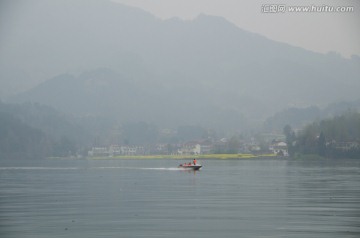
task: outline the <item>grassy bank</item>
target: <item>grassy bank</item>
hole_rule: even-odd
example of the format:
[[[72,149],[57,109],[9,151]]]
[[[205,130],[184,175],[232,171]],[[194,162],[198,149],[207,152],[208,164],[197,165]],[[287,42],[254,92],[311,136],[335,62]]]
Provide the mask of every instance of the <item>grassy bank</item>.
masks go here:
[[[91,157],[89,158],[96,159],[195,159],[193,158],[200,159],[247,159],[258,158],[275,157],[275,155],[273,154],[256,155],[250,154],[206,154],[202,155],[144,155],[130,156],[126,156],[102,157]]]

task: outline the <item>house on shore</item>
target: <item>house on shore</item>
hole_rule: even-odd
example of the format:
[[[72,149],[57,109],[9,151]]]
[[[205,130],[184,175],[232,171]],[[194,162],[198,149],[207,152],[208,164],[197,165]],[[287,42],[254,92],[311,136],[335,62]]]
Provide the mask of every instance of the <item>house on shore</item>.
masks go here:
[[[275,155],[284,156],[289,156],[288,152],[288,148],[286,143],[284,142],[276,142],[274,143],[269,146],[269,150],[273,152]]]
[[[206,154],[210,154],[213,148],[213,147],[211,143],[203,142],[192,141],[194,142],[188,142],[182,145],[178,150],[178,154],[183,155],[195,155]]]
[[[109,157],[120,155],[130,155],[128,156],[135,155],[144,155],[145,153],[145,148],[142,146],[131,146],[125,145],[127,146],[116,145],[112,145],[108,147],[92,147],[92,149],[88,152],[88,156],[93,157],[105,157],[111,156]]]

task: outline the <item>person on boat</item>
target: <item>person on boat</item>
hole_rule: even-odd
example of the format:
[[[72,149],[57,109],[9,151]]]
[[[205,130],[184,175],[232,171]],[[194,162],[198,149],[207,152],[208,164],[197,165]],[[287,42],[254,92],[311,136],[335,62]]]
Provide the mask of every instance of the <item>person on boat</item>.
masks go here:
[[[194,165],[198,164],[197,163],[196,159],[194,159],[193,162]]]

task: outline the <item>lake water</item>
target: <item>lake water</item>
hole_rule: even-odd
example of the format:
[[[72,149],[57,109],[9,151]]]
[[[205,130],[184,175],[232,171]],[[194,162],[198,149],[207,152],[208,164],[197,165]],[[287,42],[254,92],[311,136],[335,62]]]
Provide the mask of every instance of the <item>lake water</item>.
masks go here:
[[[175,168],[183,161],[177,160],[48,160],[32,162],[0,161],[0,237],[28,238],[73,237],[95,238],[104,237],[157,237],[176,238],[191,237],[222,238],[233,237],[252,238],[257,237],[316,238],[360,237],[360,160],[329,160],[303,161],[268,159],[254,160],[201,160],[204,167],[200,172],[186,171]]]

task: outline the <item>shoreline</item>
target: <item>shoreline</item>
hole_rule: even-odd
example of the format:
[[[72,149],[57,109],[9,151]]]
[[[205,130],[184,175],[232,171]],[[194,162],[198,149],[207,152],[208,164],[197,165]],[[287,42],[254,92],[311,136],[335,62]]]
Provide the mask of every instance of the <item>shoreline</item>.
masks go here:
[[[268,158],[277,158],[279,157],[273,154],[263,154],[259,155],[249,154],[205,154],[203,155],[124,155],[118,156],[104,157],[98,156],[100,157],[87,157],[87,159],[101,160],[110,159],[169,159],[173,160],[196,159],[225,159],[223,160],[230,159],[247,159]]]

